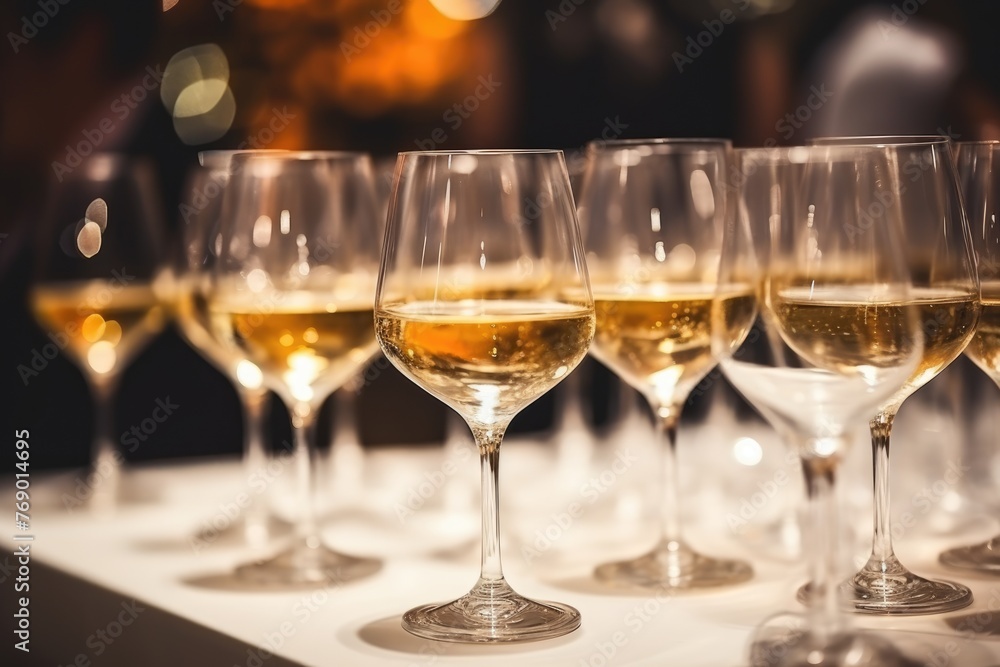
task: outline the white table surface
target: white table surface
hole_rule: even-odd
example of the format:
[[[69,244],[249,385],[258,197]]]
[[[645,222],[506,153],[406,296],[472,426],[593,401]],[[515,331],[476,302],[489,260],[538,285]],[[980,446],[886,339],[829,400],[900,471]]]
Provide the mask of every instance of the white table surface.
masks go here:
[[[330,508],[324,530],[325,541],[346,552],[379,556],[385,565],[375,576],[331,590],[272,592],[226,590],[228,571],[258,553],[239,543],[220,540],[201,551],[191,547],[191,536],[239,493],[246,475],[235,459],[161,464],[130,469],[126,479],[127,502],[108,516],[64,509],[58,497],[73,488],[77,473],[33,474],[33,566],[45,567],[75,583],[76,599],[52,600],[53,590],[38,590],[39,613],[63,613],[64,630],[32,649],[37,664],[69,664],[80,654],[100,665],[152,665],[184,658],[185,665],[209,664],[199,656],[226,656],[224,664],[254,666],[251,649],[282,633],[281,646],[262,665],[510,665],[671,665],[733,667],[745,664],[747,639],[758,621],[781,610],[802,611],[793,594],[805,578],[802,562],[756,536],[788,498],[772,497],[739,532],[727,523],[763,481],[779,479],[782,461],[743,480],[731,461],[712,461],[712,449],[682,458],[690,539],[705,552],[751,559],[757,576],[739,586],[671,595],[609,593],[589,577],[594,565],[609,558],[639,554],[656,539],[652,509],[657,456],[640,433],[600,445],[594,458],[570,455],[558,463],[553,444],[512,441],[504,445],[501,473],[505,573],[513,587],[527,596],[570,603],[582,612],[582,628],[558,640],[503,646],[469,646],[430,642],[412,637],[399,627],[400,614],[414,605],[458,597],[474,583],[478,570],[478,465],[472,447],[377,449],[359,459],[342,449],[337,479],[323,503]],[[979,523],[962,534],[934,535],[914,528],[896,542],[907,565],[923,574],[960,580],[974,588],[974,606],[948,615],[890,618],[852,617],[857,624],[917,643],[923,663],[987,667],[1000,662],[1000,579],[945,571],[935,557],[945,547],[988,536],[995,526]],[[155,612],[141,615],[98,657],[87,636],[114,620],[118,602],[135,601]],[[291,470],[284,470],[268,486],[277,514],[290,514]],[[443,481],[419,509],[401,519],[398,510],[423,481]],[[619,452],[635,460],[606,486],[583,486],[607,470]],[[571,526],[555,531],[556,517],[575,502],[583,508]],[[963,618],[981,614],[980,632],[959,631]],[[536,539],[547,527],[556,538],[547,546]],[[792,493],[796,483],[778,484],[779,497]],[[8,551],[14,544],[6,530],[0,543]],[[688,434],[684,447],[695,448],[698,434]],[[203,648],[213,642],[227,647],[214,653]],[[525,544],[540,549],[531,560]]]

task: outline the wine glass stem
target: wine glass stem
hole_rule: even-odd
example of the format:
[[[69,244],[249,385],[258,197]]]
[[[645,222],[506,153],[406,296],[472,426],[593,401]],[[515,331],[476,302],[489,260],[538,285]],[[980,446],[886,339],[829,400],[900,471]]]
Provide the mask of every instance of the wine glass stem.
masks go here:
[[[810,630],[823,640],[837,631],[842,621],[838,607],[839,587],[836,580],[837,544],[838,533],[836,507],[835,484],[836,462],[834,458],[809,457],[802,460],[808,505],[807,538],[804,542],[808,551],[812,585],[821,597],[816,603],[810,606]]]
[[[295,527],[296,544],[300,547],[317,548],[320,544],[318,527],[315,516],[316,488],[314,473],[316,411],[309,404],[298,403],[292,409],[291,420],[294,433],[294,447],[293,454],[296,470],[297,483],[299,494],[299,517]]]
[[[661,543],[672,549],[682,543],[679,492],[679,478],[677,462],[677,434],[679,410],[673,407],[654,407],[659,417],[663,443],[661,491],[662,495],[661,516]]]
[[[894,558],[891,535],[889,465],[889,453],[890,435],[894,413],[882,412],[870,421],[870,426],[872,441],[873,465],[874,511],[872,559],[883,563]]]
[[[473,426],[472,430],[480,453],[482,480],[482,553],[480,583],[498,582],[503,580],[500,546],[499,496],[498,478],[500,446],[506,425],[494,426],[488,427]]]
[[[240,386],[238,392],[242,404],[244,419],[244,463],[245,473],[248,480],[259,474],[268,462],[264,442],[264,417],[268,391],[260,389],[247,389]],[[245,535],[249,543],[259,543],[266,540],[268,509],[264,498],[254,498],[246,509],[244,525]]]
[[[114,400],[117,384],[116,377],[105,376],[91,381],[91,386],[95,409],[95,436],[92,447],[92,468],[96,473],[92,478],[98,480],[91,496],[92,506],[96,509],[109,509],[116,504],[120,479],[122,456],[116,445],[114,415]]]

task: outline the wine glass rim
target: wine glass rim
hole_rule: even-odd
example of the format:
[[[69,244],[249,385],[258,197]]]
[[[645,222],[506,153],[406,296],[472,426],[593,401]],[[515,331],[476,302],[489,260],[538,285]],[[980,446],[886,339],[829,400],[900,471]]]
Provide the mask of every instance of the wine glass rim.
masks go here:
[[[253,154],[260,154],[264,155],[288,152],[282,149],[213,149],[198,152],[198,161],[201,166],[209,168],[223,168],[228,167],[232,157],[236,155]]]
[[[989,139],[987,140],[976,140],[954,142],[959,146],[1000,146],[1000,139]]]
[[[461,149],[457,150],[440,150],[418,151],[400,151],[397,156],[444,156],[467,155],[506,155],[510,154],[517,155],[550,155],[563,153],[562,149]]]
[[[636,138],[607,140],[601,139],[596,139],[587,143],[588,148],[604,149],[625,148],[633,146],[676,146],[680,147],[690,145],[702,146],[707,145],[718,145],[731,147],[731,140],[723,138],[701,137],[684,138],[678,137],[667,137],[663,138]]]
[[[97,151],[83,158],[79,166],[61,177],[60,180],[84,178],[88,179],[105,180],[114,177],[124,169],[130,166],[136,169],[143,170],[153,169],[154,165],[148,156],[140,154],[133,154],[117,151]]]
[[[236,151],[239,155],[248,155],[252,158],[259,158],[271,160],[308,161],[356,159],[361,158],[370,159],[370,155],[366,152],[361,151],[321,150],[275,150],[271,151],[257,150]]]
[[[932,145],[947,145],[951,143],[950,137],[944,135],[928,134],[915,134],[911,135],[901,134],[899,135],[853,135],[818,137],[810,140],[810,145],[876,146],[909,146]]]

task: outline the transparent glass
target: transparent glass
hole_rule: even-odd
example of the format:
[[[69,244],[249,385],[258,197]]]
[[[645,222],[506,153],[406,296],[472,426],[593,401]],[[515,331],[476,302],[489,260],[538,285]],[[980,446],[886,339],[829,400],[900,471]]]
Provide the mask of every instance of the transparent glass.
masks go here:
[[[259,368],[241,355],[236,355],[214,338],[208,316],[207,297],[217,256],[215,241],[219,233],[222,195],[231,175],[231,159],[236,154],[251,154],[255,151],[207,151],[199,153],[199,165],[189,174],[180,208],[180,241],[170,266],[169,305],[180,332],[191,347],[230,380],[236,391],[243,412],[243,463],[247,480],[264,468],[268,461],[264,426],[268,405],[268,391]],[[241,540],[254,547],[263,547],[275,536],[289,531],[287,523],[275,517],[268,507],[267,499],[250,490],[250,502],[222,533],[212,528],[194,539],[225,543],[231,539]],[[275,151],[258,151],[265,155]]]
[[[658,419],[663,442],[659,540],[650,552],[630,560],[601,564],[595,571],[597,578],[615,584],[655,588],[693,588],[733,584],[751,579],[753,570],[747,562],[704,555],[691,548],[683,538],[680,517],[677,468],[677,428],[688,394],[715,365],[710,338],[710,316],[727,213],[727,192],[724,186],[731,150],[728,140],[677,140],[600,141],[589,145],[579,207],[596,304],[597,331],[591,353],[644,396]],[[726,296],[736,309],[753,302],[751,291]]]
[[[976,332],[965,353],[985,373],[1000,387],[1000,228],[997,224],[997,217],[1000,212],[1000,142],[996,141],[961,142],[956,145],[957,168],[977,255],[982,292],[982,315]],[[957,547],[940,554],[940,561],[947,566],[993,574],[1000,573],[1000,534],[983,543]]]
[[[291,546],[272,558],[239,567],[238,577],[264,585],[284,586],[341,583],[370,575],[381,566],[378,560],[342,554],[323,545],[316,516],[315,420],[325,399],[363,368],[377,350],[371,321],[378,258],[377,209],[371,160],[366,155],[353,153],[285,152],[269,154],[239,154],[232,156],[232,175],[223,195],[221,230],[213,243],[218,254],[207,295],[207,310],[214,338],[233,355],[258,367],[265,383],[289,407],[294,437],[291,465],[295,471],[299,513]]]
[[[144,160],[116,154],[95,154],[51,186],[39,226],[35,275],[29,298],[34,317],[83,372],[93,397],[96,426],[92,457],[94,487],[87,501],[92,509],[107,510],[116,506],[119,495],[122,454],[118,451],[114,420],[114,397],[123,369],[163,326],[164,316],[155,291],[156,280],[162,267],[163,223],[153,167]]]
[[[898,206],[905,232],[902,237],[913,283],[910,297],[919,309],[924,337],[924,356],[913,375],[890,399],[880,406],[870,422],[872,440],[874,504],[872,553],[864,566],[844,583],[846,598],[856,612],[893,615],[943,613],[970,605],[973,593],[965,586],[954,582],[930,580],[910,572],[894,553],[891,528],[889,471],[890,436],[895,416],[905,399],[932,379],[962,353],[974,334],[980,316],[979,283],[969,223],[963,210],[949,138],[941,136],[887,136],[819,139],[817,145],[869,145],[884,148],[900,186],[894,197],[880,204]],[[859,232],[877,208],[858,219]],[[799,593],[804,600],[809,598],[808,586]]]
[[[500,447],[506,427],[517,413],[570,373],[586,354],[594,332],[594,307],[565,162],[561,151],[472,151],[400,153],[393,183],[376,304],[376,334],[386,356],[403,374],[459,413],[471,429],[480,452],[482,480],[482,551],[480,577],[469,592],[455,601],[425,605],[404,613],[402,624],[407,631],[424,638],[457,642],[510,642],[551,638],[574,631],[580,624],[579,611],[565,604],[531,600],[515,592],[505,580],[501,565],[498,484]]]
[[[911,302],[912,283],[902,241],[901,207],[895,200],[901,184],[886,152],[875,148],[803,147],[788,149],[762,149],[741,152],[730,184],[741,192],[738,213],[727,232],[718,281],[720,296],[731,293],[743,285],[755,285],[757,312],[751,328],[734,337],[733,328],[738,322],[724,300],[716,298],[712,320],[713,348],[730,383],[797,448],[805,477],[807,506],[803,545],[816,598],[806,617],[792,627],[774,623],[788,614],[765,621],[752,638],[750,656],[752,665],[835,665],[852,664],[903,665],[901,653],[885,640],[851,628],[839,607],[836,488],[839,464],[848,446],[851,424],[889,400],[910,378],[923,356],[923,338],[918,307]],[[767,206],[752,200],[766,191]]]

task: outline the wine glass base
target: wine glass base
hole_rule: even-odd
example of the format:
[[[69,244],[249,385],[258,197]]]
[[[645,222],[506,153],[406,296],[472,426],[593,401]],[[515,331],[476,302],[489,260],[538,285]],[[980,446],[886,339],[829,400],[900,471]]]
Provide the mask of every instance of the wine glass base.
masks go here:
[[[698,553],[683,544],[671,543],[659,547],[647,554],[635,559],[602,564],[595,569],[595,578],[607,582],[643,588],[675,588],[679,589],[715,587],[741,583],[753,578],[753,569],[748,563],[738,560],[712,558]]]
[[[749,662],[751,667],[798,667],[805,665],[820,667],[841,667],[847,665],[854,667],[916,667],[924,663],[909,658],[888,640],[868,632],[854,631],[841,631],[828,636],[821,636],[806,629],[774,628],[765,626],[757,631],[751,642]]]
[[[1000,551],[997,547],[996,538],[979,544],[955,548],[942,552],[939,557],[939,561],[945,566],[994,574],[1000,574]]]
[[[356,557],[339,553],[322,546],[314,548],[302,545],[288,549],[269,559],[255,562],[240,566],[235,571],[237,578],[256,584],[267,586],[338,585],[372,575],[381,568],[381,562],[375,559]]]
[[[966,587],[955,582],[929,580],[906,571],[899,574],[878,574],[863,570],[840,585],[840,595],[844,610],[873,615],[920,615],[950,612],[970,605],[973,600],[972,592]],[[814,596],[810,583],[800,588],[797,597],[800,602],[809,606]]]
[[[481,582],[467,595],[449,603],[424,605],[407,611],[402,617],[402,628],[416,636],[433,640],[463,643],[504,643],[543,640],[559,637],[577,629],[581,622],[580,614],[575,608],[559,603],[526,599],[513,591],[503,579],[498,582]]]

